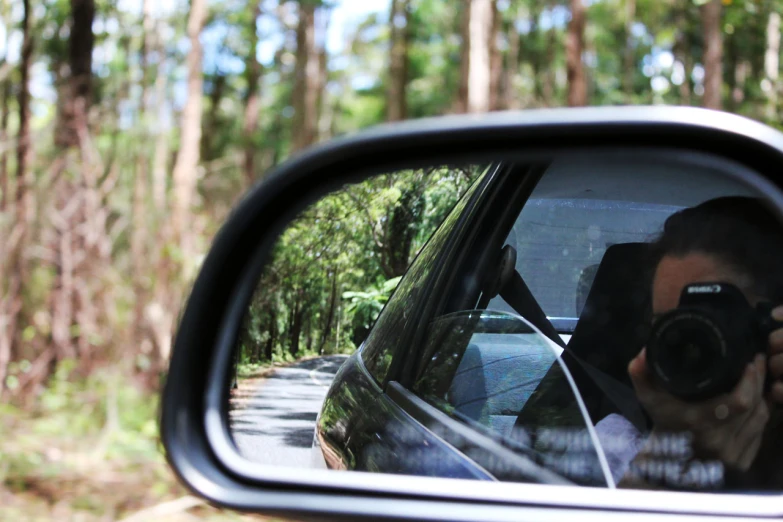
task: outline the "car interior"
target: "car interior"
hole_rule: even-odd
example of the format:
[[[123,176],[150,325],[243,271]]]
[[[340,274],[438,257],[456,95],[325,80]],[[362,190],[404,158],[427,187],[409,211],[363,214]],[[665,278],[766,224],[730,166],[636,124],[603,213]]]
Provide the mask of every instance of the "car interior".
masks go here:
[[[574,394],[581,396],[593,426],[611,413],[619,413],[643,433],[651,424],[635,397],[626,369],[645,343],[650,323],[652,266],[648,245],[667,217],[678,210],[725,194],[750,194],[749,189],[730,178],[718,183],[711,168],[698,165],[686,170],[682,163],[673,165],[654,159],[645,162],[635,159],[578,158],[549,165],[534,181],[534,189],[521,192],[524,199],[493,204],[504,205],[516,220],[498,219],[484,226],[493,230],[477,234],[467,248],[483,253],[461,268],[467,272],[483,266],[483,283],[461,302],[475,302],[470,324],[461,317],[461,335],[446,340],[450,357],[424,357],[420,377],[436,371],[440,381],[437,390],[426,388],[421,377],[413,391],[451,406],[454,416],[510,444],[529,444],[528,429],[550,425],[583,426],[583,414],[575,405]],[[478,311],[504,312],[521,317],[561,348],[549,354],[534,351],[521,339],[526,336],[471,332],[480,321]],[[458,314],[447,307],[430,325],[442,333]],[[430,341],[424,353],[433,353],[445,345],[443,335]],[[570,386],[558,357],[572,376],[577,392]],[[578,241],[589,244],[589,253],[578,252]],[[570,284],[567,292],[549,291]],[[448,358],[448,372],[439,366]],[[536,236],[535,227],[546,232]],[[504,221],[507,228],[497,234]]]

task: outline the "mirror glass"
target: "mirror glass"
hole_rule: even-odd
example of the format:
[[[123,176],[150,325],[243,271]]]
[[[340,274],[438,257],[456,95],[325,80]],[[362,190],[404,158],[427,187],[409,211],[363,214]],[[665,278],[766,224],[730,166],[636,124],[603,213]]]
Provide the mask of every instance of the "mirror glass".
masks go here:
[[[783,486],[782,418],[783,332],[772,309],[783,300],[783,229],[776,214],[748,181],[748,173],[715,158],[663,150],[618,149],[472,164],[440,164],[386,172],[327,194],[292,220],[269,253],[236,338],[227,422],[238,453],[253,463],[277,466],[581,486],[715,492],[779,491]]]

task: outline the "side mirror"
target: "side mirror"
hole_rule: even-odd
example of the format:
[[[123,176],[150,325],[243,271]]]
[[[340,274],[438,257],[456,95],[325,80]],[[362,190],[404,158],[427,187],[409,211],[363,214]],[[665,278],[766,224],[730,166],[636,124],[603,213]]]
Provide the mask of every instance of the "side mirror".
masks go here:
[[[721,459],[705,461],[697,476],[641,491],[628,476],[656,424],[626,371],[645,343],[634,322],[649,324],[652,303],[650,263],[630,264],[632,245],[655,242],[670,215],[722,197],[751,199],[777,220],[783,215],[783,135],[763,125],[734,115],[691,108],[638,107],[569,109],[437,118],[385,126],[317,147],[281,165],[245,197],[221,229],[195,283],[178,330],[163,399],[162,436],[170,464],[188,488],[216,504],[242,510],[315,518],[352,518],[496,520],[576,516],[625,516],[617,511],[693,516],[783,516],[778,496],[713,494],[706,503],[702,492],[735,493],[746,483],[745,491],[780,490],[783,484],[737,481]],[[679,456],[663,451],[659,457],[682,464]],[[499,256],[504,245],[512,245],[515,256]],[[580,319],[589,316],[602,320],[599,328]],[[607,270],[609,256],[623,269]],[[613,308],[605,302],[636,303]]]

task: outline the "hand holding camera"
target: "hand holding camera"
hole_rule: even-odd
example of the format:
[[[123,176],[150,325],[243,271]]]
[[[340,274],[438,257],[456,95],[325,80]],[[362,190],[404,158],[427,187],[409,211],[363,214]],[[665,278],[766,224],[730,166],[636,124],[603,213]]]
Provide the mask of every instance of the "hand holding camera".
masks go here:
[[[704,457],[717,458],[729,466],[746,471],[756,458],[769,417],[772,401],[783,403],[783,383],[777,380],[783,376],[783,324],[777,321],[783,316],[783,308],[775,309],[767,302],[752,307],[738,288],[725,282],[687,285],[681,295],[678,307],[658,318],[653,325],[648,346],[629,364],[629,373],[640,401],[652,418],[656,431],[689,432],[693,435],[694,451]]]
[[[772,381],[769,392],[770,397],[778,404],[783,404],[783,328],[778,328],[769,335],[769,359],[768,366]],[[772,318],[776,321],[783,321],[783,306],[779,306],[772,310]]]

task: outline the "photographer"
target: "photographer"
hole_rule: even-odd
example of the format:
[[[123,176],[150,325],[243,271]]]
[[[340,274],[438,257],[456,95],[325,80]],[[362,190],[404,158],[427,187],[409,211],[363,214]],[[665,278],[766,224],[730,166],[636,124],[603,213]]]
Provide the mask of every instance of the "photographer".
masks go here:
[[[737,383],[729,392],[698,400],[685,400],[667,391],[653,375],[647,347],[627,366],[637,397],[652,421],[653,430],[632,458],[619,486],[677,489],[783,490],[783,448],[780,443],[783,427],[779,407],[783,402],[783,329],[775,329],[766,340],[766,353],[757,353],[745,367]],[[757,199],[725,196],[676,213],[667,219],[662,234],[652,245],[655,257],[652,291],[653,321],[678,307],[684,289],[693,283],[724,282],[737,287],[752,307],[761,302],[783,303],[783,229],[778,219]],[[677,478],[667,469],[650,479],[651,463],[665,462],[666,458],[660,451],[662,439],[677,434],[686,435],[690,448],[687,454],[674,458]],[[722,470],[719,485],[677,480],[704,462],[716,462]],[[783,321],[783,306],[778,306],[771,311],[772,319]]]

